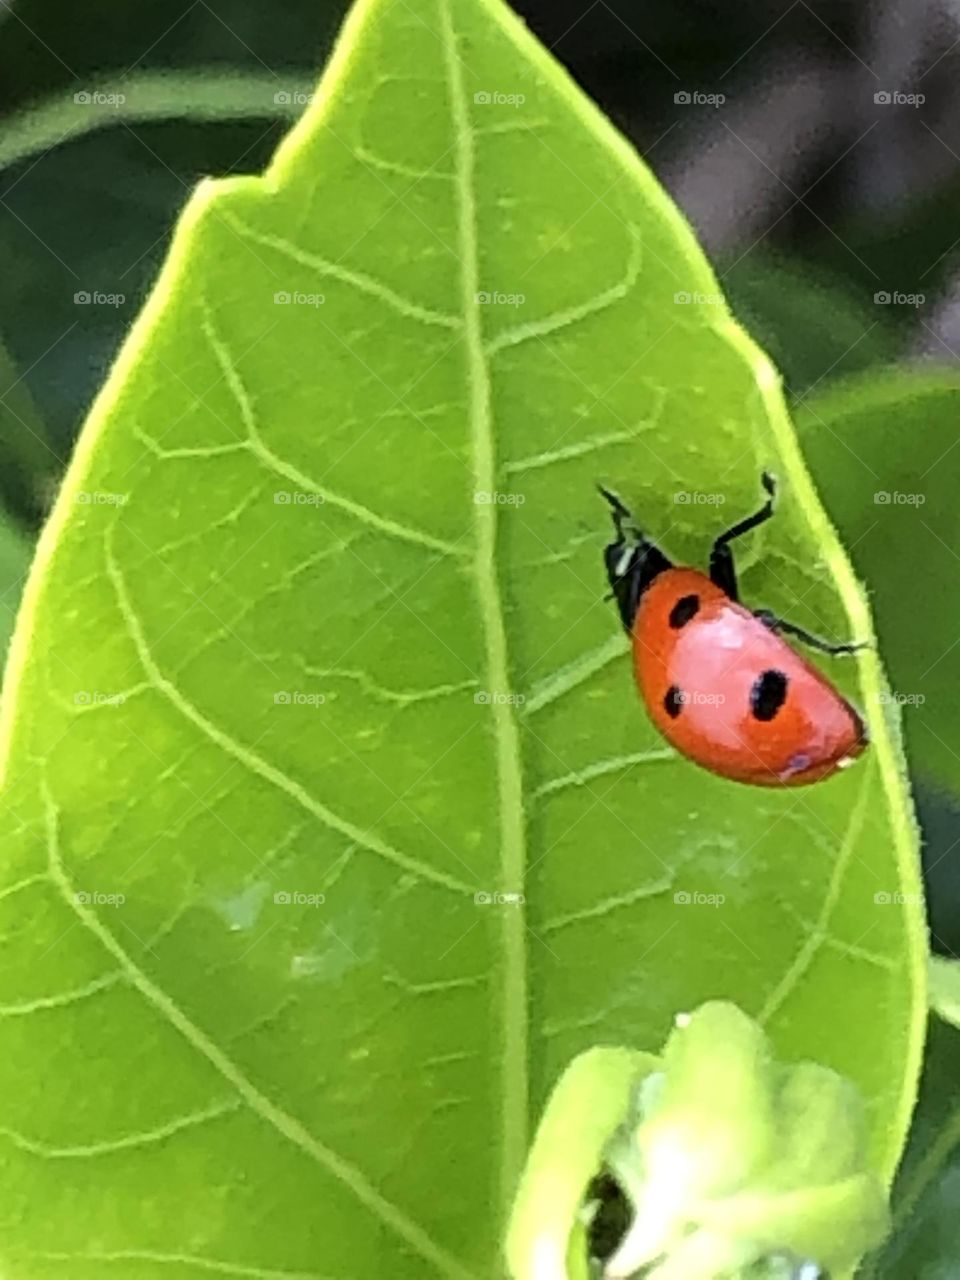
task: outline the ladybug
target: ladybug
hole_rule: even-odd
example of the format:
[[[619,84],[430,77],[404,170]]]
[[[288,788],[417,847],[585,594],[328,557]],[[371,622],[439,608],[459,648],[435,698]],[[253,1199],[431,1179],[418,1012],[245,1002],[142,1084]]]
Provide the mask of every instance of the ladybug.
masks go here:
[[[610,505],[616,536],[603,552],[607,576],[625,628],[632,641],[635,672],[642,698],[657,729],[678,751],[705,769],[735,781],[764,786],[802,785],[816,782],[851,764],[869,742],[863,719],[826,678],[781,638],[786,633],[825,653],[846,655],[864,646],[857,644],[831,644],[765,610],[750,610],[740,603],[731,542],[773,517],[776,488],[775,477],[764,471],[761,482],[768,498],[762,508],[716,537],[710,556],[708,573],[674,565],[639,528],[619,498],[601,486],[600,491]]]

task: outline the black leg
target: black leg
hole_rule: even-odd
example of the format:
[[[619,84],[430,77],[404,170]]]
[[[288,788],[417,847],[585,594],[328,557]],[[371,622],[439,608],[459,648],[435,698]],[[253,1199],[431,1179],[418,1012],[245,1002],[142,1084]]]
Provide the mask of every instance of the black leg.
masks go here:
[[[868,642],[833,643],[811,634],[802,628],[779,618],[769,610],[756,610],[753,615],[772,631],[782,632],[795,637],[813,649],[833,655],[851,654],[870,646]]]
[[[622,623],[627,633],[631,633],[642,593],[658,573],[671,567],[671,563],[634,523],[632,515],[617,496],[602,487],[598,487],[610,506],[617,538],[604,549],[604,560],[612,596],[616,600]]]
[[[710,579],[736,602],[739,598],[733,554],[729,545],[732,541],[770,519],[774,513],[774,500],[776,489],[775,479],[769,472],[763,471],[761,478],[762,486],[769,496],[767,501],[762,508],[722,533],[714,542],[711,552],[709,564]]]

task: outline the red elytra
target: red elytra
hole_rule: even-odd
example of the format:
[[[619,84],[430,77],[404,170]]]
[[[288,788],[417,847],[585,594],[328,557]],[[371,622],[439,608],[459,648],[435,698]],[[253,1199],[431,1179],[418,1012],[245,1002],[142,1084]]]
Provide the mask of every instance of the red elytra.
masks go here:
[[[637,683],[653,723],[671,745],[700,766],[732,780],[763,786],[801,785],[816,782],[851,764],[868,744],[864,723],[854,708],[819,671],[796,652],[778,633],[792,634],[814,647],[833,654],[854,652],[857,644],[830,644],[764,610],[751,611],[739,602],[731,541],[772,517],[775,481],[765,472],[762,481],[769,497],[762,509],[717,537],[710,556],[709,575],[690,568],[677,568],[633,523],[628,511],[616,496],[601,488],[612,508],[617,537],[605,550],[606,569],[625,629],[631,637]]]

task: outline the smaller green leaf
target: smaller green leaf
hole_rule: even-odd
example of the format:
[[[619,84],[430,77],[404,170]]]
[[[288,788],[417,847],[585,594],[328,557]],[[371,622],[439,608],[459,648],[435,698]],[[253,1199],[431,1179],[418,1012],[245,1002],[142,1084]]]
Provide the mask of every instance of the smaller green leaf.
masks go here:
[[[637,1173],[642,1187],[662,1157],[669,1167],[684,1166],[684,1195],[723,1194],[738,1187],[767,1158],[771,1132],[774,1077],[769,1044],[759,1024],[731,1004],[717,1002],[704,1005],[694,1016],[680,1018],[666,1045],[662,1075],[651,1078],[640,1099],[640,1113],[636,1118],[643,1131],[645,1155],[640,1170],[634,1168],[628,1152],[621,1169],[632,1181]]]
[[[609,1170],[633,1208],[634,1218],[603,1267],[605,1276],[626,1279],[641,1273],[650,1280],[714,1280],[747,1274],[781,1274],[784,1258],[815,1259],[838,1277],[884,1238],[889,1218],[883,1184],[867,1160],[867,1129],[862,1098],[852,1084],[827,1068],[808,1062],[787,1066],[777,1063],[762,1027],[730,1002],[710,1002],[679,1018],[660,1059],[615,1048],[594,1049],[575,1059],[552,1094],[526,1168],[512,1218],[507,1253],[514,1280],[584,1280],[587,1254],[583,1218],[587,1184],[602,1167]]]
[[[639,1093],[640,1115],[632,1133],[621,1133],[608,1150],[609,1165],[637,1210],[635,1221],[607,1269],[610,1276],[628,1277],[653,1264],[650,1280],[716,1280],[781,1250],[812,1258],[835,1273],[848,1267],[883,1238],[887,1227],[886,1196],[879,1179],[866,1162],[867,1134],[863,1103],[856,1089],[830,1070],[812,1063],[778,1066],[762,1027],[729,1002],[711,1002],[679,1020],[665,1048],[663,1072],[646,1080]]]
[[[599,1170],[607,1144],[628,1111],[631,1094],[639,1079],[658,1068],[660,1060],[648,1054],[617,1047],[596,1047],[577,1056],[562,1075],[549,1098],[517,1194],[506,1246],[508,1265],[515,1280],[560,1280],[569,1275],[571,1280],[580,1280],[587,1254],[579,1217],[589,1182]],[[582,1252],[571,1246],[583,1242]]]
[[[808,263],[760,252],[747,254],[719,273],[733,311],[765,350],[783,374],[787,386],[794,395],[801,395],[826,378],[855,373],[895,358],[899,339],[890,322],[890,308],[875,306],[870,292],[854,292],[848,281],[825,271],[815,275]]]
[[[0,670],[5,661],[23,588],[30,564],[31,548],[29,540],[4,516],[0,513]]]
[[[834,1071],[812,1062],[801,1062],[791,1069],[780,1093],[779,1107],[783,1129],[788,1136],[784,1146],[789,1152],[789,1170],[796,1179],[821,1180],[844,1177],[856,1169],[864,1137],[861,1127],[854,1121],[863,1108],[856,1088]],[[837,1116],[846,1117],[841,1124],[837,1125]]]
[[[59,478],[64,463],[49,443],[49,434],[44,420],[16,362],[4,344],[0,340],[0,498],[5,508],[27,524],[37,525],[46,511],[55,481]]]
[[[919,1099],[909,1142],[893,1191],[893,1229],[888,1243],[858,1272],[858,1280],[947,1280],[954,1276],[960,1251],[960,1222],[956,1210],[958,1189],[960,1185],[960,1110],[957,1087],[960,1076],[960,1033],[945,1021],[932,1016]]]
[[[960,718],[955,691],[960,674],[956,580],[958,567],[956,548],[960,543],[960,509],[956,501],[957,416],[960,411],[960,381],[955,372],[898,371],[846,381],[805,402],[796,415],[801,444],[823,501],[871,594],[882,654],[891,679],[890,711],[902,710],[908,760],[915,772],[942,788],[960,794]]]
[[[933,954],[930,958],[929,973],[929,995],[931,1008],[945,1021],[960,1029],[960,961],[949,959]]]

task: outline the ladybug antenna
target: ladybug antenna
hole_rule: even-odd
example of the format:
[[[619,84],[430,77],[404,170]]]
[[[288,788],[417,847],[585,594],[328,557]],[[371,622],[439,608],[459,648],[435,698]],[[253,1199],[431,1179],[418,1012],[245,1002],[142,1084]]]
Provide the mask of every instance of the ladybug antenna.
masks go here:
[[[633,519],[631,512],[616,495],[599,483],[596,487],[609,505],[616,530],[619,538],[624,539],[624,523],[628,521],[632,523]]]

